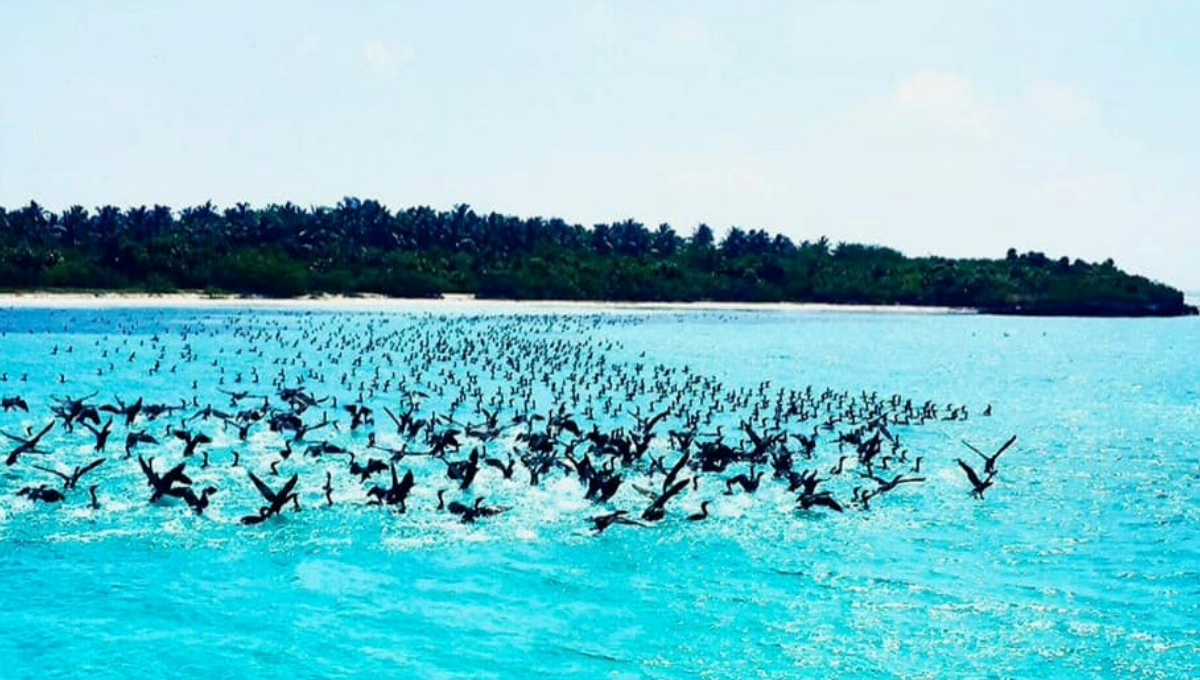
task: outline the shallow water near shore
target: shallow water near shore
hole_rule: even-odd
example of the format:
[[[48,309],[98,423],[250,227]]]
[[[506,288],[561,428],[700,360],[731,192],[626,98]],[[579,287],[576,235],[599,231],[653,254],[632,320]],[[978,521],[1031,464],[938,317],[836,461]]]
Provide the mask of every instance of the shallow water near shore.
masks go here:
[[[266,393],[276,372],[302,376],[311,392],[351,403],[367,388],[377,366],[428,391],[422,410],[446,412],[450,404],[435,389],[462,377],[431,370],[417,378],[396,352],[354,338],[410,338],[442,331],[475,344],[442,346],[446,367],[461,357],[507,351],[495,339],[517,335],[559,352],[593,351],[627,372],[659,366],[715,378],[729,389],[842,389],[969,406],[968,419],[894,427],[912,456],[924,456],[924,481],[877,498],[869,511],[796,512],[795,496],[767,477],[756,494],[725,496],[717,478],[681,496],[664,521],[648,528],[618,526],[594,536],[586,519],[605,510],[583,499],[579,483],[557,474],[538,487],[482,469],[475,490],[511,511],[470,526],[434,510],[436,491],[449,485],[438,462],[406,457],[418,480],[405,515],[364,506],[362,486],[339,479],[334,508],[323,507],[321,485],[333,461],[289,459],[282,474],[299,474],[302,509],[250,528],[237,522],[257,504],[244,469],[262,473],[280,439],[263,428],[243,443],[221,425],[198,418],[187,424],[212,434],[211,466],[192,476],[219,489],[208,512],[198,518],[180,503],[151,506],[136,461],[121,459],[124,424],[115,426],[107,462],[94,472],[101,508],[92,510],[82,489],[55,508],[16,498],[17,488],[56,480],[23,464],[0,470],[0,675],[6,678],[141,677],[150,672],[216,678],[484,677],[731,678],[764,677],[917,678],[1183,678],[1200,676],[1200,356],[1200,324],[1193,320],[1089,320],[829,312],[541,309],[535,317],[503,310],[361,312],[206,309],[29,309],[0,310],[0,396],[22,395],[31,411],[0,413],[0,429],[14,434],[46,424],[55,396],[190,403],[228,407],[223,389]],[[1018,434],[985,501],[975,500],[955,458],[978,462],[960,439],[989,451]],[[48,459],[69,467],[92,458],[90,437],[58,427]],[[815,463],[825,474],[840,456],[832,433],[822,433]],[[365,434],[344,429],[319,434],[364,451]],[[531,378],[577,383],[585,394],[598,378],[565,373]],[[713,517],[697,524],[681,519],[709,500]],[[508,381],[502,373],[478,377],[485,393]],[[636,507],[638,494],[624,488],[612,507]],[[182,443],[171,440],[158,456],[174,463]],[[487,446],[499,456],[517,445],[510,436]],[[604,427],[632,424],[629,416],[596,417]],[[380,441],[399,445],[379,416]],[[838,479],[835,490],[848,499],[853,481]],[[729,412],[725,429],[736,434],[739,414]],[[242,467],[229,467],[232,450],[242,451]]]

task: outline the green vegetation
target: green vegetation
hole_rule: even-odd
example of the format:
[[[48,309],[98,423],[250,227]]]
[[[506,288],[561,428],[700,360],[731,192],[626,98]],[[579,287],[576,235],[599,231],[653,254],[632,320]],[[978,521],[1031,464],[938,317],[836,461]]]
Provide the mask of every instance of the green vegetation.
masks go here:
[[[1176,289],[1118,270],[1111,261],[1097,264],[1011,250],[1004,259],[911,258],[885,247],[829,242],[826,238],[796,243],[784,236],[733,228],[719,241],[705,224],[684,238],[666,224],[652,230],[632,220],[586,228],[559,220],[476,214],[464,204],[444,213],[422,206],[393,213],[376,201],[347,198],[334,207],[300,208],[290,203],[255,210],[243,203],[221,211],[210,203],[176,212],[164,206],[88,210],[77,206],[56,214],[34,203],[17,210],[0,209],[0,289],[198,290],[278,297],[320,293],[341,294],[372,293],[396,297],[434,297],[450,291],[492,298],[634,301],[792,301],[968,307],[994,313],[1105,316],[1171,316],[1197,313]]]

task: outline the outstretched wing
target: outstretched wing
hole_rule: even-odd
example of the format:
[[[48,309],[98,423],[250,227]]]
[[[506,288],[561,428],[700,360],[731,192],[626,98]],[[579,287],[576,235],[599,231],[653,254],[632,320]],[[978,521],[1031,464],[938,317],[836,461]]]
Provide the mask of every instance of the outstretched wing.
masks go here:
[[[298,481],[298,474],[294,474],[283,487],[277,496],[281,500],[286,501],[289,496],[291,496],[294,489]],[[273,498],[271,502],[275,502]]]
[[[107,460],[104,458],[99,458],[80,469],[75,478],[79,478],[103,464]]]
[[[992,457],[993,459],[998,457],[1005,451],[1013,445],[1017,439],[1017,435],[1013,435]]]
[[[685,489],[690,483],[690,479],[683,479],[664,491],[664,493],[655,500],[650,507],[662,509],[671,499]]]
[[[257,477],[253,472],[249,472],[249,477],[261,495],[269,502],[274,503],[276,498],[275,492]],[[293,481],[296,479],[293,476]]]
[[[963,444],[971,450],[976,453],[981,457],[985,459],[988,457],[984,454],[977,448],[965,440],[961,440]]]
[[[825,494],[818,494],[813,497],[810,502],[814,505],[820,505],[831,509],[837,512],[844,512],[843,508],[831,495]]]
[[[52,430],[56,423],[56,421],[52,420],[36,435],[29,441],[36,444],[43,437],[51,430]]]
[[[70,476],[59,471],[58,470],[34,464],[30,467],[49,473],[53,474],[66,481],[70,481]]]
[[[982,483],[975,471],[970,466],[960,459],[958,459],[957,462],[966,474],[969,480],[975,487],[979,487]]]
[[[139,465],[145,476],[150,480],[154,480],[156,477],[151,465],[139,453],[138,459]]]
[[[654,416],[647,422],[643,428],[643,433],[649,434],[654,429],[657,424],[670,414],[670,410],[668,409]]]
[[[690,455],[688,453],[684,453],[664,479],[663,487],[664,493],[677,477],[679,473],[688,463],[690,459]]]

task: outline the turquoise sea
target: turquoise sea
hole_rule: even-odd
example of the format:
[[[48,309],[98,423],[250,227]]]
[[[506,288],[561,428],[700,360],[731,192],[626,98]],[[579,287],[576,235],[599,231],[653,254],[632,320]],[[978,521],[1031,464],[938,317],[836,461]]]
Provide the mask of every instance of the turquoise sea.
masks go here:
[[[1196,320],[1023,319],[956,314],[554,308],[516,305],[440,313],[208,309],[0,309],[0,397],[23,397],[30,409],[0,412],[0,430],[22,440],[54,420],[51,408],[66,398],[182,407],[155,420],[115,418],[106,452],[95,454],[93,434],[58,420],[33,453],[0,470],[0,677],[7,678],[737,678],[1197,678],[1200,666],[1200,325]],[[636,517],[647,504],[644,464],[622,471],[627,480],[608,504],[588,501],[578,480],[558,468],[532,487],[519,462],[512,479],[483,464],[469,492],[459,492],[442,461],[418,454],[428,442],[400,435],[382,408],[426,418],[453,413],[458,429],[484,419],[478,403],[495,404],[499,422],[564,410],[584,429],[636,428],[638,419],[668,409],[648,450],[670,465],[678,458],[666,431],[682,428],[682,413],[704,413],[697,439],[749,447],[742,420],[766,433],[782,394],[804,394],[808,387],[841,403],[933,403],[938,418],[888,429],[899,440],[888,472],[925,478],[872,498],[869,511],[850,506],[854,487],[874,487],[836,436],[852,424],[785,416],[779,428],[789,435],[818,433],[813,459],[797,459],[796,469],[815,468],[846,511],[796,510],[796,495],[767,471],[757,492],[725,495],[725,479],[750,470],[742,462],[723,472],[683,471],[699,478],[668,505],[666,518],[647,527],[616,525],[596,536],[588,518],[620,508]],[[396,465],[415,474],[406,514],[367,504],[366,485],[350,475],[347,456],[304,454],[306,446],[324,441],[367,456],[388,457],[367,445],[372,431],[380,447],[410,451]],[[270,475],[287,435],[256,423],[245,439],[211,412],[282,406],[281,384],[323,400],[303,413],[312,429]],[[151,505],[136,453],[155,458],[158,471],[184,461],[195,486],[217,488],[202,516],[174,498]],[[277,488],[295,473],[300,507],[251,527],[238,522],[262,505],[248,472]],[[16,492],[60,480],[35,465],[67,473],[99,456],[107,458],[58,504],[33,503]],[[546,420],[524,420],[484,444],[461,433],[460,461],[473,446],[499,461],[528,447],[517,435],[546,428]],[[983,462],[962,440],[990,454],[1015,434],[984,500],[975,499],[956,458],[982,470]],[[469,525],[436,507],[439,489],[453,499],[510,509]],[[175,428],[209,435],[207,469],[170,432]],[[350,403],[373,407],[375,423],[350,430]],[[124,458],[125,435],[136,429],[157,438]],[[709,520],[686,521],[709,500]],[[94,483],[99,507],[91,508],[86,487]],[[321,490],[330,473],[333,507]],[[845,473],[829,472],[848,453]],[[228,392],[250,393],[234,406]],[[3,455],[19,444],[5,437]]]

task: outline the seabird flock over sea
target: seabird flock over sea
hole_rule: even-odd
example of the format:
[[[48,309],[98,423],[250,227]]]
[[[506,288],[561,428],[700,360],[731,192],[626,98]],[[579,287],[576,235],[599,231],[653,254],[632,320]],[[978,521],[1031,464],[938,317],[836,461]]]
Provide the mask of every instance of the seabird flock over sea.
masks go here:
[[[1015,435],[993,449],[963,442],[924,450],[909,449],[905,436],[917,427],[964,428],[993,410],[890,394],[758,381],[739,387],[681,365],[661,363],[606,336],[606,326],[641,323],[643,316],[614,314],[422,315],[313,313],[267,314],[244,311],[211,319],[200,313],[167,319],[160,312],[121,316],[117,332],[53,336],[76,341],[45,346],[39,372],[6,368],[0,378],[0,429],[6,444],[0,495],[17,496],[39,513],[74,504],[94,513],[116,512],[144,502],[162,513],[190,513],[268,531],[278,521],[304,521],[291,513],[367,505],[392,514],[441,513],[450,522],[485,523],[510,510],[513,499],[551,484],[576,499],[580,526],[599,534],[616,526],[644,527],[714,519],[709,506],[726,496],[760,497],[767,486],[797,519],[821,513],[868,512],[948,478],[931,478],[929,470],[952,466],[965,503],[983,499],[998,479],[1000,457],[1016,443]]]

